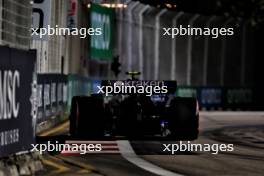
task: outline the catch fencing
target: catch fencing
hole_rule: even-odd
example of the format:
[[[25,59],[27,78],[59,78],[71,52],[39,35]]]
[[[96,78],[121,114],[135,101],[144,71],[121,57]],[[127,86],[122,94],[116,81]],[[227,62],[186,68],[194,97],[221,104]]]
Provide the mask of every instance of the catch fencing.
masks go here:
[[[166,9],[161,9],[143,4],[133,1],[129,1],[126,9],[117,9],[116,12],[117,19],[116,48],[121,59],[123,72],[132,70],[142,72],[141,78],[149,80],[177,80],[179,85],[194,86],[252,86],[253,82],[254,50],[254,30],[248,20],[240,20],[229,17],[219,16],[205,16],[198,14],[191,14],[180,12],[171,11]],[[172,37],[164,34],[164,28],[179,28],[181,25],[185,27],[189,26],[195,28],[233,28],[234,35],[226,36],[220,36],[216,38],[212,38],[212,36],[186,35]],[[127,78],[124,73],[120,78]]]
[[[30,2],[30,0],[0,0],[0,45],[3,45],[15,48],[26,50],[30,48],[30,43],[31,37],[30,33],[31,21],[31,17],[32,13],[31,12],[32,6]]]

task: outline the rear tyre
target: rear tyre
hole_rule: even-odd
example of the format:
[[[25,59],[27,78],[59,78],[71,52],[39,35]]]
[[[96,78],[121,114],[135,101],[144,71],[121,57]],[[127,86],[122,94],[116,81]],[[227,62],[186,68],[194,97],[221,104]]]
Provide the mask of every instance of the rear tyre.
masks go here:
[[[197,109],[197,102],[196,98],[183,98],[177,97],[171,101],[170,107],[169,107],[167,116],[169,117],[169,128],[171,132],[171,136],[175,139],[184,140],[194,140],[198,138],[199,114],[198,116]]]
[[[74,136],[85,138],[99,138],[104,136],[104,112],[103,99],[98,97],[76,97],[78,98],[73,98],[72,103],[72,111],[70,117],[70,134]]]

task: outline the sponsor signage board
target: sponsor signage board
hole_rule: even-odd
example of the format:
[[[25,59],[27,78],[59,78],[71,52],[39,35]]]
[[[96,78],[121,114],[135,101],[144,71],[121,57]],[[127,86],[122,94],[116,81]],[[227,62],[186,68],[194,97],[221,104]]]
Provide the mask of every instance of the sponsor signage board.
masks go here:
[[[37,122],[39,123],[44,121],[48,119],[49,117],[58,115],[64,113],[67,109],[68,94],[67,77],[66,75],[54,74],[39,74],[38,77],[37,93],[38,101],[37,99],[38,111],[38,117]]]
[[[102,60],[108,59],[112,59],[113,55],[113,26],[114,10],[110,8],[100,6],[100,5],[96,4],[92,4],[91,7],[91,12],[90,17],[91,23],[91,27],[95,29],[97,28],[101,28],[102,34],[100,35],[93,35],[91,36],[90,47],[91,58],[94,59],[104,59]]]
[[[14,153],[22,151],[29,150],[31,146],[35,141],[35,134],[36,116],[37,118],[35,102],[36,94],[36,76],[35,69],[36,51],[28,51],[13,49],[6,47],[0,47],[1,58],[0,61],[0,157],[7,156]]]

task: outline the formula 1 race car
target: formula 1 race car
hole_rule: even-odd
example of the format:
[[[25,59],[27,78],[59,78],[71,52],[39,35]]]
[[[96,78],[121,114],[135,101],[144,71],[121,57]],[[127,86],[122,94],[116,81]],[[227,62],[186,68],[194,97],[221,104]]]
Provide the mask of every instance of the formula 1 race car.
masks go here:
[[[175,81],[148,81],[128,80],[124,81],[102,81],[100,89],[102,93],[89,96],[79,96],[73,97],[71,106],[70,119],[70,135],[81,138],[98,139],[109,137],[125,137],[131,139],[153,138],[180,140],[192,140],[197,139],[199,131],[198,129],[199,123],[199,108],[196,98],[190,98],[176,97],[174,96],[177,86]],[[163,93],[155,91],[150,94],[145,94],[147,93],[141,90],[139,94],[138,88],[143,88],[154,85],[159,86],[161,91],[164,85],[168,90]],[[134,92],[129,92],[119,91],[118,93],[113,92],[117,83],[121,91],[122,86],[135,86]],[[107,89],[113,91],[108,96],[104,96]],[[155,90],[159,90],[156,86]],[[138,86],[143,84],[143,87]]]

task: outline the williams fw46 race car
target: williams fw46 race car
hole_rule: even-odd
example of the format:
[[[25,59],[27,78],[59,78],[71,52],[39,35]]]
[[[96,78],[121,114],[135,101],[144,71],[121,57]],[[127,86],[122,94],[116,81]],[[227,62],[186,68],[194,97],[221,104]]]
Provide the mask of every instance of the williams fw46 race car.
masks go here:
[[[199,108],[196,98],[174,97],[177,85],[175,81],[149,81],[127,80],[125,81],[101,81],[101,86],[97,86],[99,90],[90,96],[77,96],[72,98],[71,110],[69,118],[70,120],[70,134],[74,137],[89,139],[116,138],[143,139],[152,138],[179,140],[193,140],[197,139],[199,131]]]

